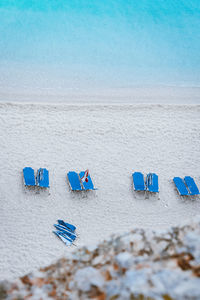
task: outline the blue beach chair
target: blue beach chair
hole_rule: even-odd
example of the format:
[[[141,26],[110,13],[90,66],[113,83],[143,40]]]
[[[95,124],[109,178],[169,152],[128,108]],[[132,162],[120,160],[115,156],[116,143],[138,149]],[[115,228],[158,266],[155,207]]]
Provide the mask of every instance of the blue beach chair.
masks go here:
[[[37,172],[37,174],[36,178],[37,184],[39,187],[48,188],[49,188],[49,172],[48,170],[44,168],[40,168]]]
[[[77,236],[73,233],[72,232],[67,230],[65,226],[60,225],[56,224],[54,224],[54,227],[58,230],[62,232],[66,235],[72,240],[74,241],[75,240]]]
[[[158,176],[154,173],[149,173],[148,175],[147,173],[146,182],[146,188],[149,192],[158,193],[159,191],[158,180]]]
[[[183,179],[182,179],[179,177],[174,177],[173,180],[176,186],[177,190],[181,196],[185,196],[189,195],[189,193],[184,183]]]
[[[35,180],[34,171],[31,167],[25,167],[23,170],[24,182],[25,186],[35,186],[36,184]]]
[[[89,174],[87,178],[88,180],[88,182],[84,181],[82,182],[81,180],[82,186],[83,184],[83,189],[86,190],[96,190],[94,187],[93,183]],[[79,177],[82,178],[84,176],[85,172],[86,171],[83,171],[79,173]]]
[[[56,220],[58,221],[58,225],[59,224],[66,227],[66,228],[72,232],[75,232],[76,228],[74,225],[67,223],[62,220]]]
[[[144,177],[142,173],[138,172],[134,172],[132,175],[133,178],[134,188],[135,191],[144,191],[146,190],[144,181]]]
[[[199,195],[199,190],[193,178],[189,176],[185,176],[184,180],[188,188],[190,196],[191,195]]]
[[[67,176],[68,176],[69,183],[72,191],[82,191],[83,189],[80,182],[80,179],[77,173],[73,171],[69,171],[71,172],[68,172]]]
[[[53,233],[63,241],[65,245],[70,246],[71,245],[73,241],[62,233],[63,232],[57,231],[53,231]]]
[[[72,245],[73,241],[68,235],[61,231],[59,231],[57,232],[67,240],[71,242]]]

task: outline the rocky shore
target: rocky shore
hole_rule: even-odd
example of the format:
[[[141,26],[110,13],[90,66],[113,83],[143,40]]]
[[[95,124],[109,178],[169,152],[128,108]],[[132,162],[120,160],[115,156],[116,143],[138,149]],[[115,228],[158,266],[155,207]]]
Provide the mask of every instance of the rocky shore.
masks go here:
[[[200,217],[196,217],[194,221],[189,222],[188,224],[177,227],[173,227],[165,231],[161,230],[154,231],[139,229],[135,229],[120,236],[114,235],[108,240],[92,247],[83,247],[78,249],[67,257],[59,259],[56,263],[24,276],[13,282],[3,280],[0,284],[0,299],[33,299],[37,300],[42,299],[96,299],[100,300],[109,299],[162,299],[166,300],[175,299],[200,299]]]

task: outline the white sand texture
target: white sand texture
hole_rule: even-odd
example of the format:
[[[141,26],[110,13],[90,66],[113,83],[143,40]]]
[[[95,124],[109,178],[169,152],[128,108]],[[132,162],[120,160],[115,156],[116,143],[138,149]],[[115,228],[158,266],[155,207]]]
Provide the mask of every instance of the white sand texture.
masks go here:
[[[192,176],[200,188],[200,105],[137,105],[71,104],[10,104],[0,103],[0,109],[0,215],[1,234],[0,245],[0,279],[13,278],[48,264],[73,250],[75,246],[67,247],[52,233],[53,225],[57,219],[62,219],[75,225],[79,236],[76,242],[77,247],[84,244],[94,244],[114,233],[121,233],[137,227],[152,228],[165,228],[171,225],[175,225],[186,219],[194,217],[200,210],[200,198],[181,198],[175,189],[172,180],[174,176]],[[50,171],[50,190],[46,192],[26,189],[23,184],[22,169],[26,166],[32,167],[35,171],[42,166]],[[158,173],[160,192],[157,196],[134,193],[131,174],[136,171],[140,171],[144,173],[153,172]],[[71,170],[80,171],[88,168],[97,191],[75,193],[70,191],[66,178],[67,172]]]

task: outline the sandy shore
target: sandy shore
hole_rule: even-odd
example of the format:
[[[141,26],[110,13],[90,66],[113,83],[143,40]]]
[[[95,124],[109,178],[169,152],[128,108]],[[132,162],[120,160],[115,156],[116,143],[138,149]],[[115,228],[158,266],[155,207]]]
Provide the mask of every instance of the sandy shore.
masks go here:
[[[1,231],[0,250],[0,269],[1,279],[15,277],[49,263],[70,251],[51,233],[53,225],[59,217],[77,226],[78,237],[77,246],[87,243],[92,244],[107,237],[114,232],[120,233],[136,227],[165,228],[170,225],[174,225],[187,218],[193,218],[200,210],[200,199],[184,200],[177,195],[172,182],[173,176],[193,176],[200,188],[200,172],[198,168],[200,161],[200,105],[151,105],[139,104],[135,105],[77,104],[60,105],[50,104],[13,104],[0,103],[0,150],[1,156],[0,173],[0,201],[1,205],[0,216]],[[150,172],[156,172],[159,176],[160,192],[158,196],[146,198],[133,192],[131,175],[133,171]],[[36,170],[41,167],[49,168],[50,175],[50,191],[37,193],[33,191],[28,191],[23,187],[22,170],[24,166],[31,166]],[[87,194],[79,194],[71,193],[66,181],[66,175],[69,170],[84,170],[89,168],[94,183],[98,190]]]

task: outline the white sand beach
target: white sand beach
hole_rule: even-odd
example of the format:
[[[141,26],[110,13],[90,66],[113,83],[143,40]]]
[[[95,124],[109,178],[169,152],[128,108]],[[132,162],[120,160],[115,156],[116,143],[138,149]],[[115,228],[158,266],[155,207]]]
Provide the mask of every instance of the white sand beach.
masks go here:
[[[121,233],[138,227],[149,228],[165,228],[179,223],[198,214],[200,209],[200,199],[183,199],[177,194],[172,181],[174,176],[192,176],[200,188],[200,174],[199,170],[200,156],[200,105],[138,104],[43,104],[19,103],[0,103],[0,150],[1,156],[0,173],[0,222],[1,228],[0,251],[0,279],[13,278],[48,264],[71,251],[75,247],[67,248],[52,232],[54,223],[60,218],[75,225],[79,236],[75,245],[94,244],[114,233]],[[26,166],[30,166],[36,170],[41,167],[46,167],[50,173],[50,192],[38,192],[24,188],[22,170]],[[160,191],[158,196],[145,197],[134,192],[131,175],[135,171],[140,171],[144,173],[153,172],[158,173]],[[89,168],[94,184],[99,190],[86,193],[72,193],[66,179],[67,172],[71,170],[80,171]]]

